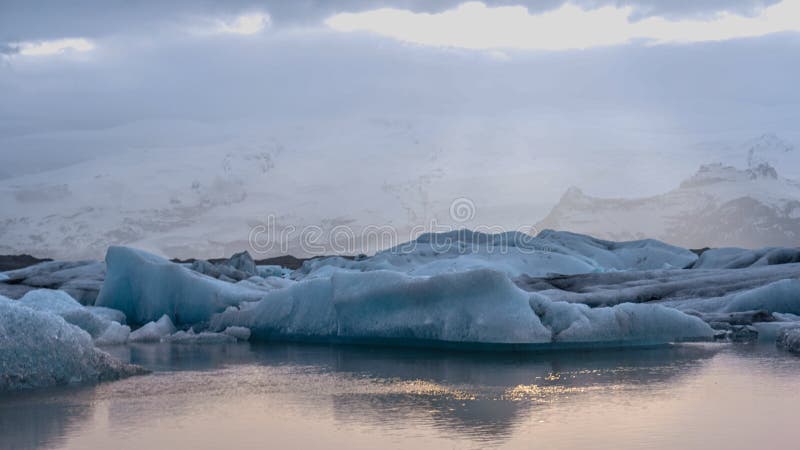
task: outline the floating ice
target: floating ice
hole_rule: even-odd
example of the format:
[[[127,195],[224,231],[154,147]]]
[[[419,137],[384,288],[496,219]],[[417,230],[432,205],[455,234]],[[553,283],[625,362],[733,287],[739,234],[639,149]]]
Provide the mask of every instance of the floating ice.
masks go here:
[[[139,324],[155,320],[166,314],[177,324],[191,324],[208,320],[213,313],[222,311],[228,306],[260,299],[264,292],[210,278],[162,258],[142,251],[124,247],[109,247],[106,258],[107,274],[104,283],[95,305],[114,308],[123,311],[131,324]]]
[[[590,308],[584,305],[552,302],[546,298],[520,290],[503,273],[482,269],[472,271],[426,277],[414,277],[390,271],[375,271],[362,273],[336,272],[329,278],[314,278],[268,294],[261,302],[230,309],[212,318],[211,328],[221,330],[229,326],[243,326],[250,328],[255,338],[268,339],[397,341],[406,344],[437,342],[495,344],[609,343],[626,344],[654,344],[686,339],[711,338],[714,331],[701,320],[673,309],[652,305],[623,304],[613,308]]]
[[[76,326],[70,324],[55,314],[22,306],[17,302],[0,296],[0,369],[0,391],[56,385],[110,380],[145,372],[141,368],[122,363],[94,347],[90,335]]]
[[[148,323],[136,330],[130,333],[129,340],[131,342],[155,342],[159,341],[164,337],[175,332],[176,329],[169,316],[165,314],[157,321]]]

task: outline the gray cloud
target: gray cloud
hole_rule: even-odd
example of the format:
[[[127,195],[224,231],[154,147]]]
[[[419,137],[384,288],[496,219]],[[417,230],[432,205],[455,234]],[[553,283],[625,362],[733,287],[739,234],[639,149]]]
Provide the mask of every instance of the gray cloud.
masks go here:
[[[9,42],[67,37],[97,37],[130,33],[151,33],[192,18],[232,15],[251,10],[265,10],[272,16],[275,26],[315,25],[325,18],[339,12],[355,12],[382,7],[392,7],[422,12],[439,12],[465,2],[465,0],[352,0],[334,1],[312,0],[293,1],[277,0],[202,0],[198,1],[184,0],[131,2],[123,0],[87,0],[72,2],[53,0],[4,0],[0,5],[0,42]],[[588,7],[598,7],[606,5],[630,6],[634,9],[633,18],[638,19],[654,15],[661,15],[672,18],[707,16],[720,11],[726,11],[742,14],[752,14],[777,0],[575,0],[579,4]],[[489,5],[525,5],[532,13],[559,7],[565,0],[482,0]]]

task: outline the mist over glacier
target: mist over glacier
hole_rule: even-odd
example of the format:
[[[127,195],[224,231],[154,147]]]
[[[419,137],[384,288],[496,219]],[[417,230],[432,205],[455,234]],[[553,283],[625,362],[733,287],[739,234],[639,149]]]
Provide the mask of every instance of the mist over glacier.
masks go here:
[[[747,169],[748,142],[768,132],[792,147],[800,140],[794,117],[799,99],[790,77],[797,72],[797,37],[792,32],[708,42],[653,44],[642,42],[559,51],[493,49],[485,50],[407,43],[375,33],[338,31],[324,21],[336,13],[368,10],[366,4],[317,5],[301,10],[278,3],[233,2],[214,8],[183,4],[145,7],[133,15],[105,7],[60,8],[48,28],[37,22],[35,11],[23,4],[9,4],[4,19],[0,62],[0,252],[68,258],[101,257],[109,244],[135,245],[169,256],[223,256],[246,247],[249,231],[272,215],[278,224],[361,227],[390,225],[400,230],[400,241],[411,239],[413,226],[451,222],[448,209],[454,198],[468,198],[477,207],[474,217],[459,227],[497,226],[509,230],[529,228],[543,219],[571,185],[601,199],[663,195],[696,172],[700,165],[717,162]],[[672,20],[691,20],[716,7],[700,3],[692,6],[636,5],[631,21],[664,14]],[[458,6],[457,2],[387,4],[415,12],[443,13]],[[743,1],[724,10],[751,18],[761,10]],[[235,27],[241,17],[257,20],[253,29]],[[105,26],[84,20],[106,10]],[[530,15],[560,7],[555,3],[527,10]],[[781,176],[792,178],[788,163],[775,167]],[[86,39],[86,44],[65,42],[61,38]],[[283,252],[304,253],[294,245]],[[762,245],[755,240],[736,244]]]

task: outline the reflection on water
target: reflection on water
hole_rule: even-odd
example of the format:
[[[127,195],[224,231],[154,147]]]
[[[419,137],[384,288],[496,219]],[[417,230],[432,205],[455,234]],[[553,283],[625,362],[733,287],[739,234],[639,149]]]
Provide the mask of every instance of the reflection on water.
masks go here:
[[[690,447],[706,443],[705,435],[717,435],[727,440],[726,450],[750,443],[745,439],[731,441],[740,417],[776,428],[781,425],[779,415],[764,424],[759,417],[747,418],[748,409],[733,412],[756,394],[768,411],[779,411],[788,402],[798,401],[800,360],[761,346],[688,345],[654,349],[530,354],[462,353],[424,350],[290,344],[240,344],[197,346],[154,344],[113,348],[116,357],[151,368],[154,374],[91,387],[67,388],[0,396],[0,448],[161,448],[168,446],[255,448],[289,446],[359,448],[418,446],[422,448],[508,446],[519,447],[539,446],[613,448],[626,438],[624,447]],[[782,439],[773,429],[770,439]]]

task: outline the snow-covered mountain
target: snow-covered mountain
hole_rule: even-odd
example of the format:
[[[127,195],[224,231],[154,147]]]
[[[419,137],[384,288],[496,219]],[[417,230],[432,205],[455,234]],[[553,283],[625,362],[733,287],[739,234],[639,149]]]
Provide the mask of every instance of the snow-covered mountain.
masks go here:
[[[686,247],[725,246],[757,247],[768,246],[797,246],[800,242],[800,183],[779,176],[778,171],[768,161],[776,155],[786,159],[788,151],[775,154],[773,147],[755,146],[748,153],[749,168],[741,169],[719,163],[704,165],[692,176],[682,182],[679,187],[661,195],[628,199],[597,198],[585,194],[578,188],[570,188],[547,216],[535,226],[540,229],[549,228],[578,232],[609,239],[622,240],[650,237]]]

